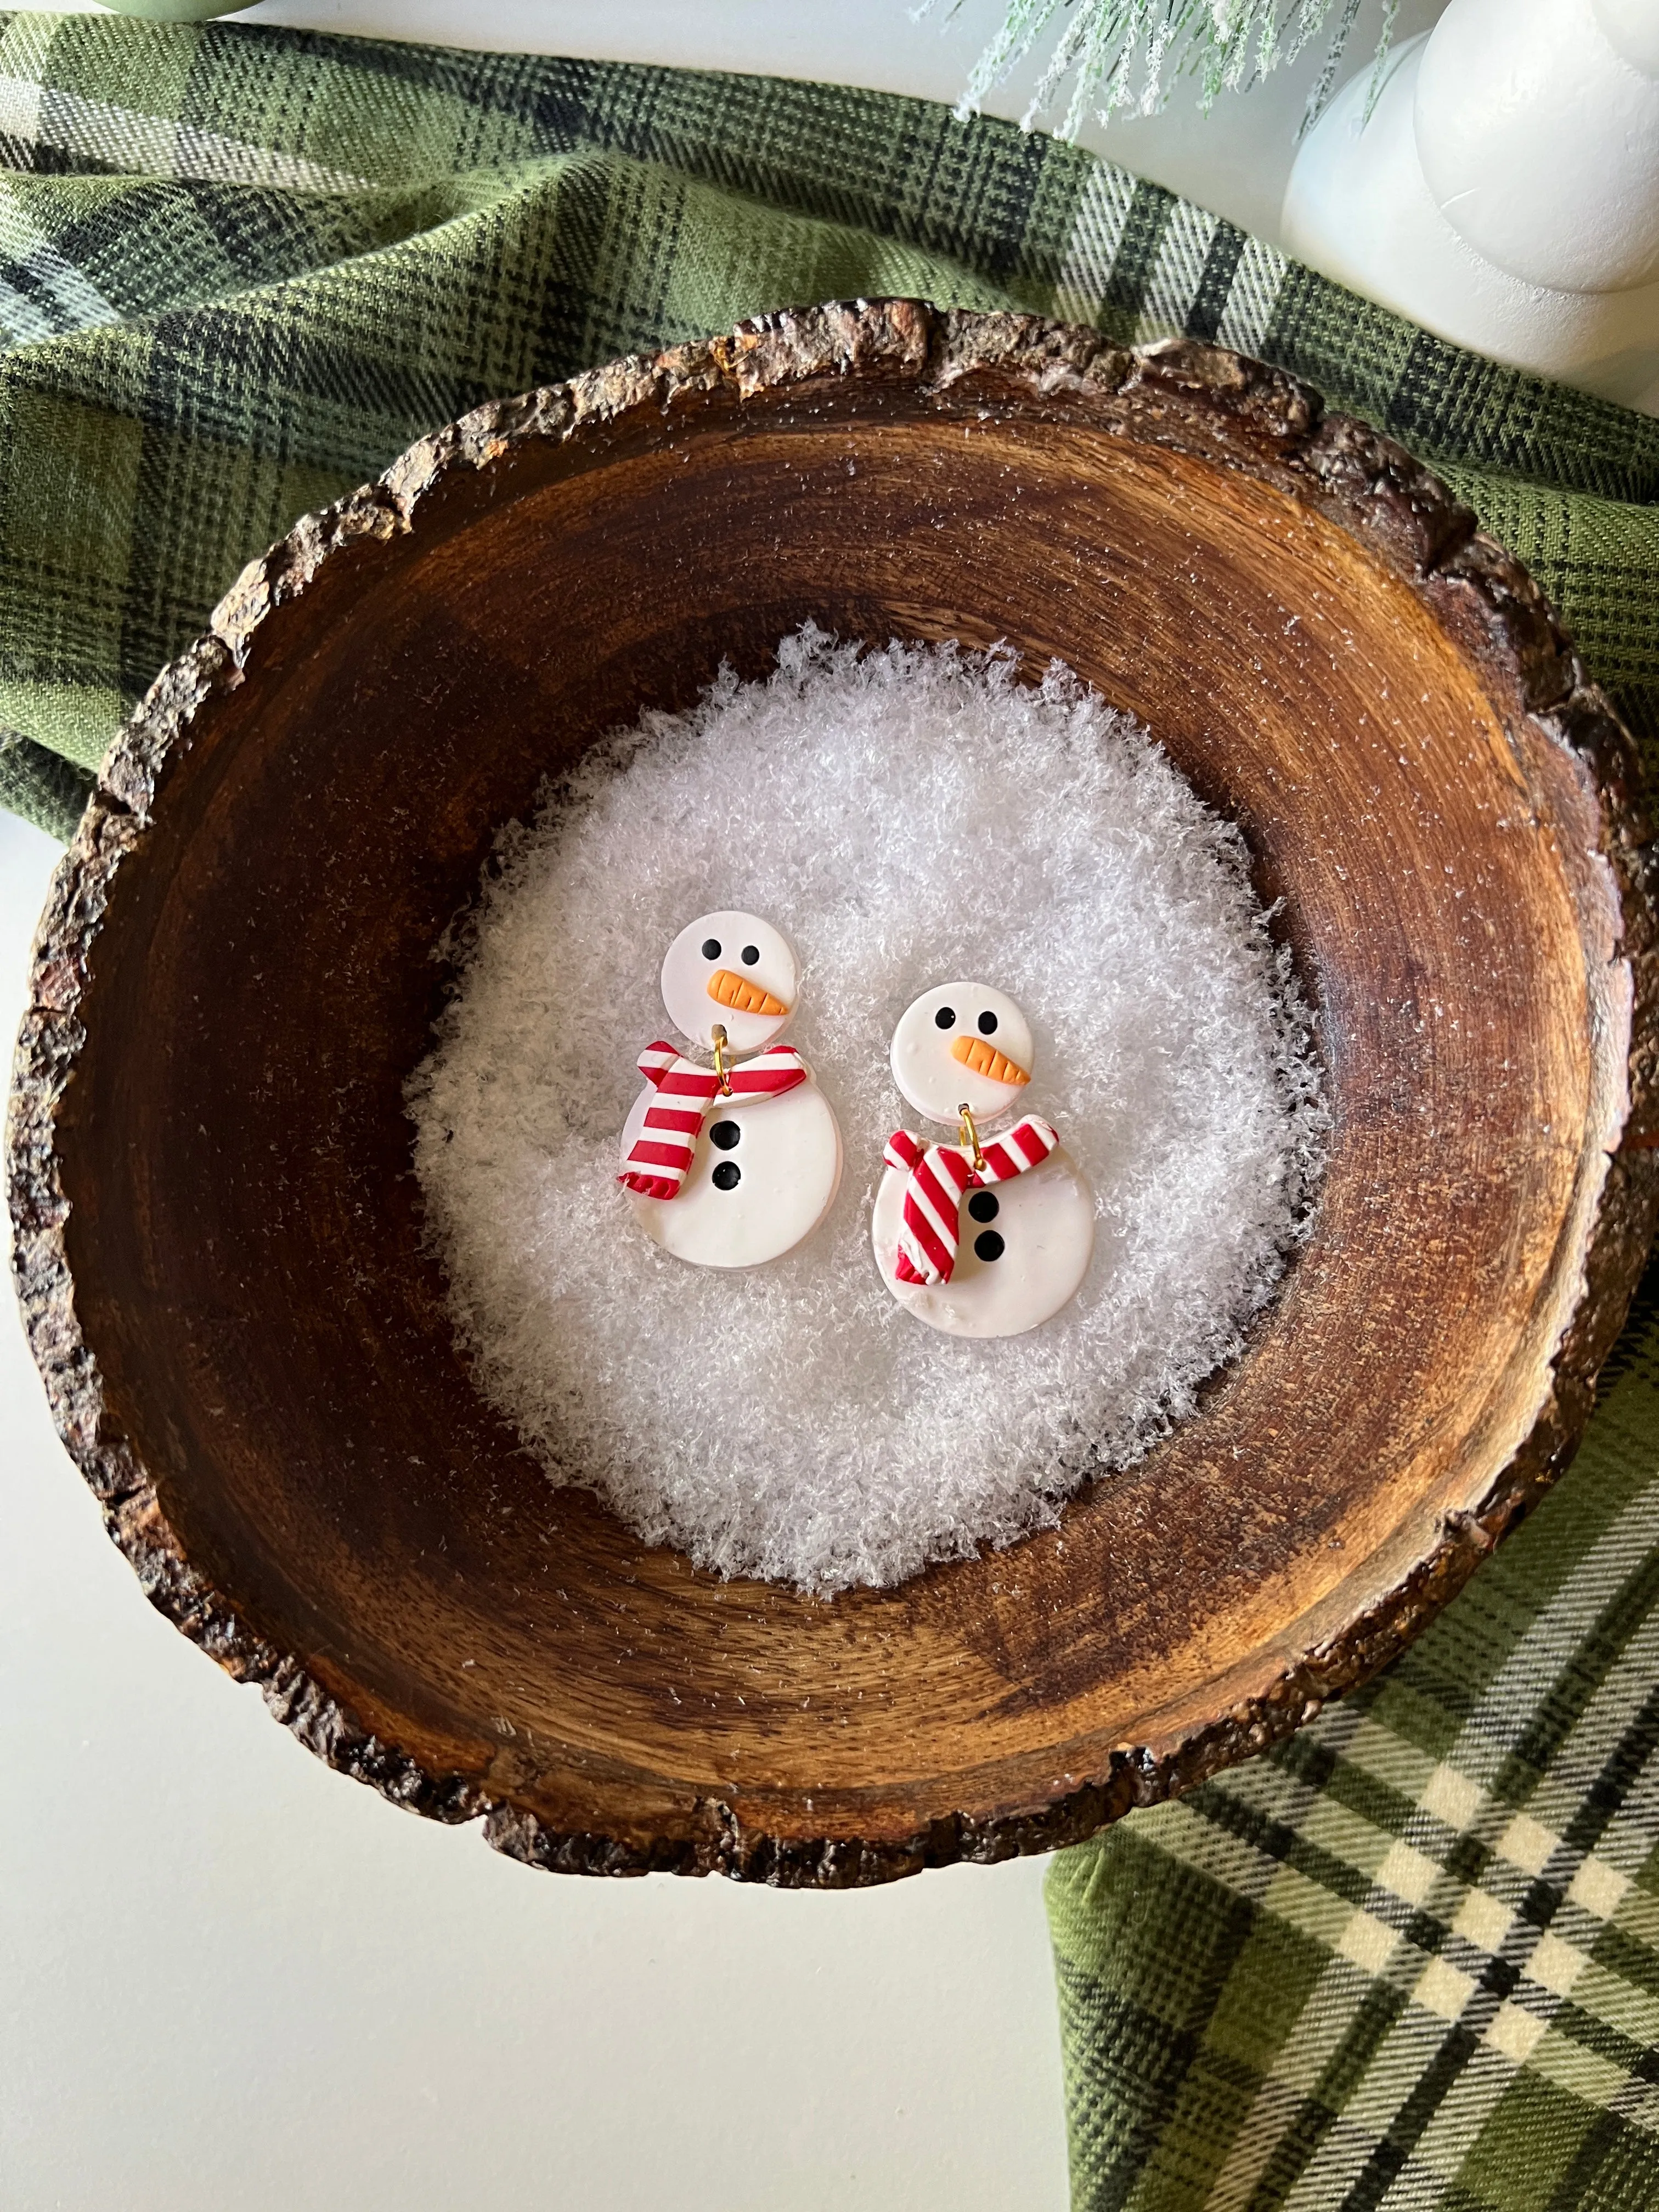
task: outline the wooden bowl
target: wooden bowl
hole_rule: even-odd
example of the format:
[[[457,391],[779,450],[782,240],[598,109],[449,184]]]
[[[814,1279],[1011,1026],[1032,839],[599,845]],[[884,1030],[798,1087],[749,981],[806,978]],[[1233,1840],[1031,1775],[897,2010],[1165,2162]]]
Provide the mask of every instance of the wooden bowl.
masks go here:
[[[43,922],[9,1136],[18,1273],[28,1326],[60,1428],[152,1599],[331,1764],[538,1865],[597,1873],[662,1869],[833,1886],[1057,1845],[1259,1749],[1396,1652],[1571,1454],[1650,1237],[1656,1203],[1654,945],[1630,744],[1522,572],[1405,453],[1280,374],[1194,343],[1127,353],[1085,331],[892,302],[787,315],[470,415],[256,562],[118,738]],[[441,981],[430,950],[544,775],[645,707],[684,708],[726,657],[750,674],[806,616],[847,635],[1012,641],[1036,665],[1057,654],[1149,726],[1206,798],[1241,822],[1319,1012],[1336,1129],[1316,1233],[1243,1360],[1145,1462],[1079,1495],[1056,1534],[832,1603],[709,1575],[637,1541],[589,1494],[553,1491],[468,1380],[422,1237],[400,1085],[425,1050]]]

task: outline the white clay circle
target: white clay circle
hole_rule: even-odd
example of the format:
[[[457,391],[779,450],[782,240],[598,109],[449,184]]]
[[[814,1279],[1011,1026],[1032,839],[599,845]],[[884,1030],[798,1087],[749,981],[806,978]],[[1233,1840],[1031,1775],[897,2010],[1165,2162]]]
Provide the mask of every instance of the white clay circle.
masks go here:
[[[812,1233],[833,1205],[842,1174],[842,1147],[836,1116],[811,1079],[786,1092],[769,1097],[716,1099],[706,1112],[690,1168],[678,1194],[668,1201],[628,1193],[635,1218],[662,1249],[690,1264],[714,1268],[748,1268],[776,1260]],[[658,1092],[649,1085],[635,1103],[623,1132],[619,1155],[625,1163]],[[736,1142],[717,1142],[736,1130]]]
[[[1075,1296],[1088,1268],[1094,1238],[1095,1204],[1090,1184],[1061,1147],[1040,1164],[985,1193],[966,1192],[960,1209],[958,1251],[950,1283],[936,1285],[902,1284],[894,1276],[908,1175],[890,1167],[879,1185],[872,1213],[872,1240],[881,1277],[892,1296],[931,1328],[961,1338],[1000,1338],[1021,1334],[1050,1319]],[[988,1229],[1002,1240],[1002,1250],[995,1259],[981,1259],[974,1248]],[[974,1198],[995,1200],[997,1210],[986,1223],[975,1219],[970,1207]]]
[[[744,1057],[762,1050],[779,1036],[795,1006],[799,990],[799,964],[793,948],[777,928],[756,915],[736,910],[722,910],[702,916],[681,931],[668,950],[661,973],[662,1000],[672,1022],[683,1035],[706,1050],[712,1049],[714,1025],[725,1027],[732,1055]],[[740,1012],[710,995],[710,981],[722,975],[733,976],[770,994],[784,1010],[775,1014]]]
[[[935,987],[915,1000],[902,1017],[894,1033],[890,1057],[893,1077],[902,1096],[919,1113],[936,1121],[957,1123],[960,1104],[967,1103],[981,1125],[1021,1105],[1026,1086],[975,1072],[955,1056],[954,1048],[961,1040],[976,1041],[1002,1054],[1031,1077],[1035,1048],[1030,1024],[1018,1006],[1007,994],[980,983],[964,982]]]

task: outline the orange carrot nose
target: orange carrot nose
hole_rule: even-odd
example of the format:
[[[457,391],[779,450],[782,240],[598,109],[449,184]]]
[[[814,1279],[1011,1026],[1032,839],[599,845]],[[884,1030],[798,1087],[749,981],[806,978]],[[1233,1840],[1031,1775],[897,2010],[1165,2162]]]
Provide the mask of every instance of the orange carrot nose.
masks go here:
[[[975,1073],[1012,1086],[1024,1085],[1030,1081],[1030,1074],[980,1036],[965,1035],[958,1036],[951,1044],[952,1057]]]
[[[753,982],[731,970],[720,969],[710,976],[707,986],[709,996],[721,1006],[732,1011],[769,1017],[782,1016],[789,1010],[781,1000]]]

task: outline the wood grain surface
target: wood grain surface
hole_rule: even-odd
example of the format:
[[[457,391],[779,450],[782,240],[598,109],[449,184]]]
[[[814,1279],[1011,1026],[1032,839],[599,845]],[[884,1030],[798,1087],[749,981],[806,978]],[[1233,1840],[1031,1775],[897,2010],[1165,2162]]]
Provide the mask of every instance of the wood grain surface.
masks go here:
[[[118,738],[44,920],[9,1134],[18,1285],[60,1429],[153,1599],[332,1764],[539,1865],[617,1874],[656,1868],[834,1886],[1058,1844],[1261,1747],[1399,1650],[1572,1451],[1647,1246],[1656,1209],[1655,923],[1631,745],[1524,574],[1403,452],[1265,367],[1184,342],[1130,355],[1087,332],[897,301],[803,312],[476,412],[254,563]],[[807,616],[844,635],[1010,641],[1035,669],[1055,653],[1148,725],[1205,797],[1240,823],[1317,1011],[1336,1127],[1316,1231],[1243,1360],[1145,1462],[1079,1495],[1057,1530],[884,1591],[815,1601],[642,1547],[587,1493],[553,1491],[470,1384],[422,1239],[400,1087],[423,1053],[444,980],[431,949],[544,775],[647,705],[684,708],[725,659],[752,675]]]

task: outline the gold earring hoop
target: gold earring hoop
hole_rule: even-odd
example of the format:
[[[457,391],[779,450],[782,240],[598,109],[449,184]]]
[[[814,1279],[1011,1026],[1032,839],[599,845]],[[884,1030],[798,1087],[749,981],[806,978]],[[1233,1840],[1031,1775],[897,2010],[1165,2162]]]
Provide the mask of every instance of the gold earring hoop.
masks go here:
[[[967,1103],[959,1105],[959,1137],[963,1147],[970,1151],[974,1170],[976,1174],[981,1171],[986,1164],[972,1110]]]
[[[727,1031],[722,1024],[712,1024],[711,1034],[714,1053],[714,1065],[720,1095],[728,1097],[732,1096],[732,1086],[724,1056],[727,1048]]]

